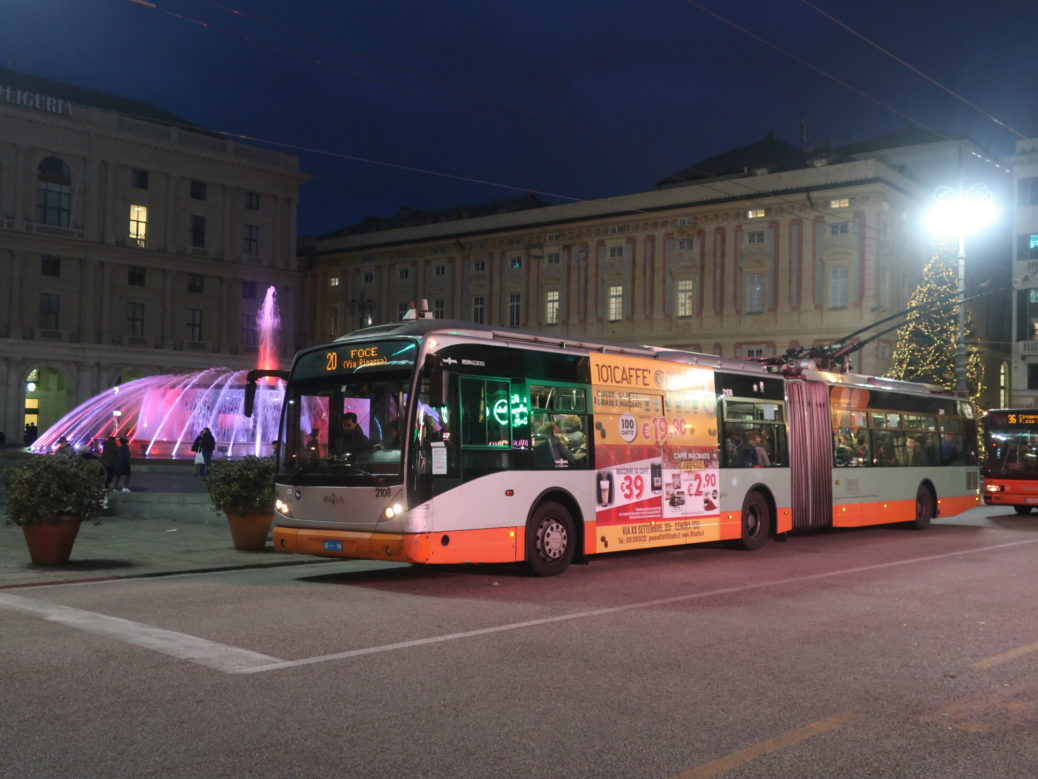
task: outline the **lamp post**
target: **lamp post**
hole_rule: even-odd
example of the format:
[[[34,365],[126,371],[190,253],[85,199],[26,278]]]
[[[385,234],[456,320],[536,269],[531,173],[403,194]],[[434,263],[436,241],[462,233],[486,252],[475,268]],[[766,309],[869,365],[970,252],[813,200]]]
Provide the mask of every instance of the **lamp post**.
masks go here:
[[[967,235],[976,232],[992,223],[998,214],[991,191],[981,182],[967,188],[942,186],[935,191],[935,203],[927,215],[927,223],[933,233],[941,237],[955,237],[958,243],[958,295],[959,299],[955,373],[956,377],[956,391],[964,396],[968,393],[966,377],[965,310],[965,239]]]

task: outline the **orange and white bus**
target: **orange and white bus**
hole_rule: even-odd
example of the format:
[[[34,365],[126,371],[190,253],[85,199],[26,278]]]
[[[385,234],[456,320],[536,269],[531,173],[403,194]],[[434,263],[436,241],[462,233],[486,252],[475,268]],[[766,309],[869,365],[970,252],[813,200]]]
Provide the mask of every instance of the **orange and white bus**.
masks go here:
[[[983,499],[985,504],[1012,506],[1018,514],[1028,514],[1038,503],[1038,409],[1001,409],[988,411],[984,417],[984,484]]]
[[[556,338],[459,322],[419,319],[364,329],[297,354],[287,382],[280,430],[274,546],[285,552],[418,563],[521,562],[537,575],[552,575],[591,555],[643,548],[730,540],[755,550],[771,537],[803,529],[899,523],[925,528],[934,516],[954,515],[980,502],[975,420],[971,404],[927,386],[817,370],[809,365],[777,366],[654,347],[629,347]],[[941,458],[942,436],[958,440],[957,456]],[[257,391],[253,378],[248,406]]]

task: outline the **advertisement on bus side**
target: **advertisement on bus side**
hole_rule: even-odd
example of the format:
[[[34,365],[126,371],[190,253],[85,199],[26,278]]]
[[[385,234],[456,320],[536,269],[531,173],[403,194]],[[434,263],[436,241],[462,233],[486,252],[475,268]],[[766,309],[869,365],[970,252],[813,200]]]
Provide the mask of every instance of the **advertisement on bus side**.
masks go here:
[[[663,363],[652,360],[605,354],[591,354],[591,364],[596,468],[595,480],[597,536],[602,549],[636,548],[719,539],[719,497],[716,401],[712,369]]]

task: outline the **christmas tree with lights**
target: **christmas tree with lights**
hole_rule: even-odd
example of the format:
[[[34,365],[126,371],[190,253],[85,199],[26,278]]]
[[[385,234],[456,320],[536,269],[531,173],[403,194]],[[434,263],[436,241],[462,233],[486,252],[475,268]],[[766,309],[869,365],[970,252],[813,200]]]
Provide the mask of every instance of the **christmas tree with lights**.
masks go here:
[[[953,266],[936,253],[923,269],[922,279],[910,298],[905,324],[898,330],[897,341],[892,357],[892,365],[886,376],[902,380],[939,384],[949,391],[956,389],[956,357],[957,353],[959,292],[957,274]],[[982,389],[983,366],[972,330],[972,320],[967,309],[964,329],[966,346],[966,382],[970,398],[976,401]]]

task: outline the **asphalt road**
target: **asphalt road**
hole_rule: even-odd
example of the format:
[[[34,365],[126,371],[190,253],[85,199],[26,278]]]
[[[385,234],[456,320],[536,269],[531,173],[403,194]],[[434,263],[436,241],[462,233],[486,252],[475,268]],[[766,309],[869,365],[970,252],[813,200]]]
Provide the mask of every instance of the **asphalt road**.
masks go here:
[[[9,776],[688,777],[1032,777],[1038,765],[1038,519],[979,509],[919,532],[894,527],[797,536],[752,553],[715,545],[606,556],[552,579],[526,578],[511,566],[424,568],[347,561],[288,567],[0,591],[2,648],[0,764]]]

